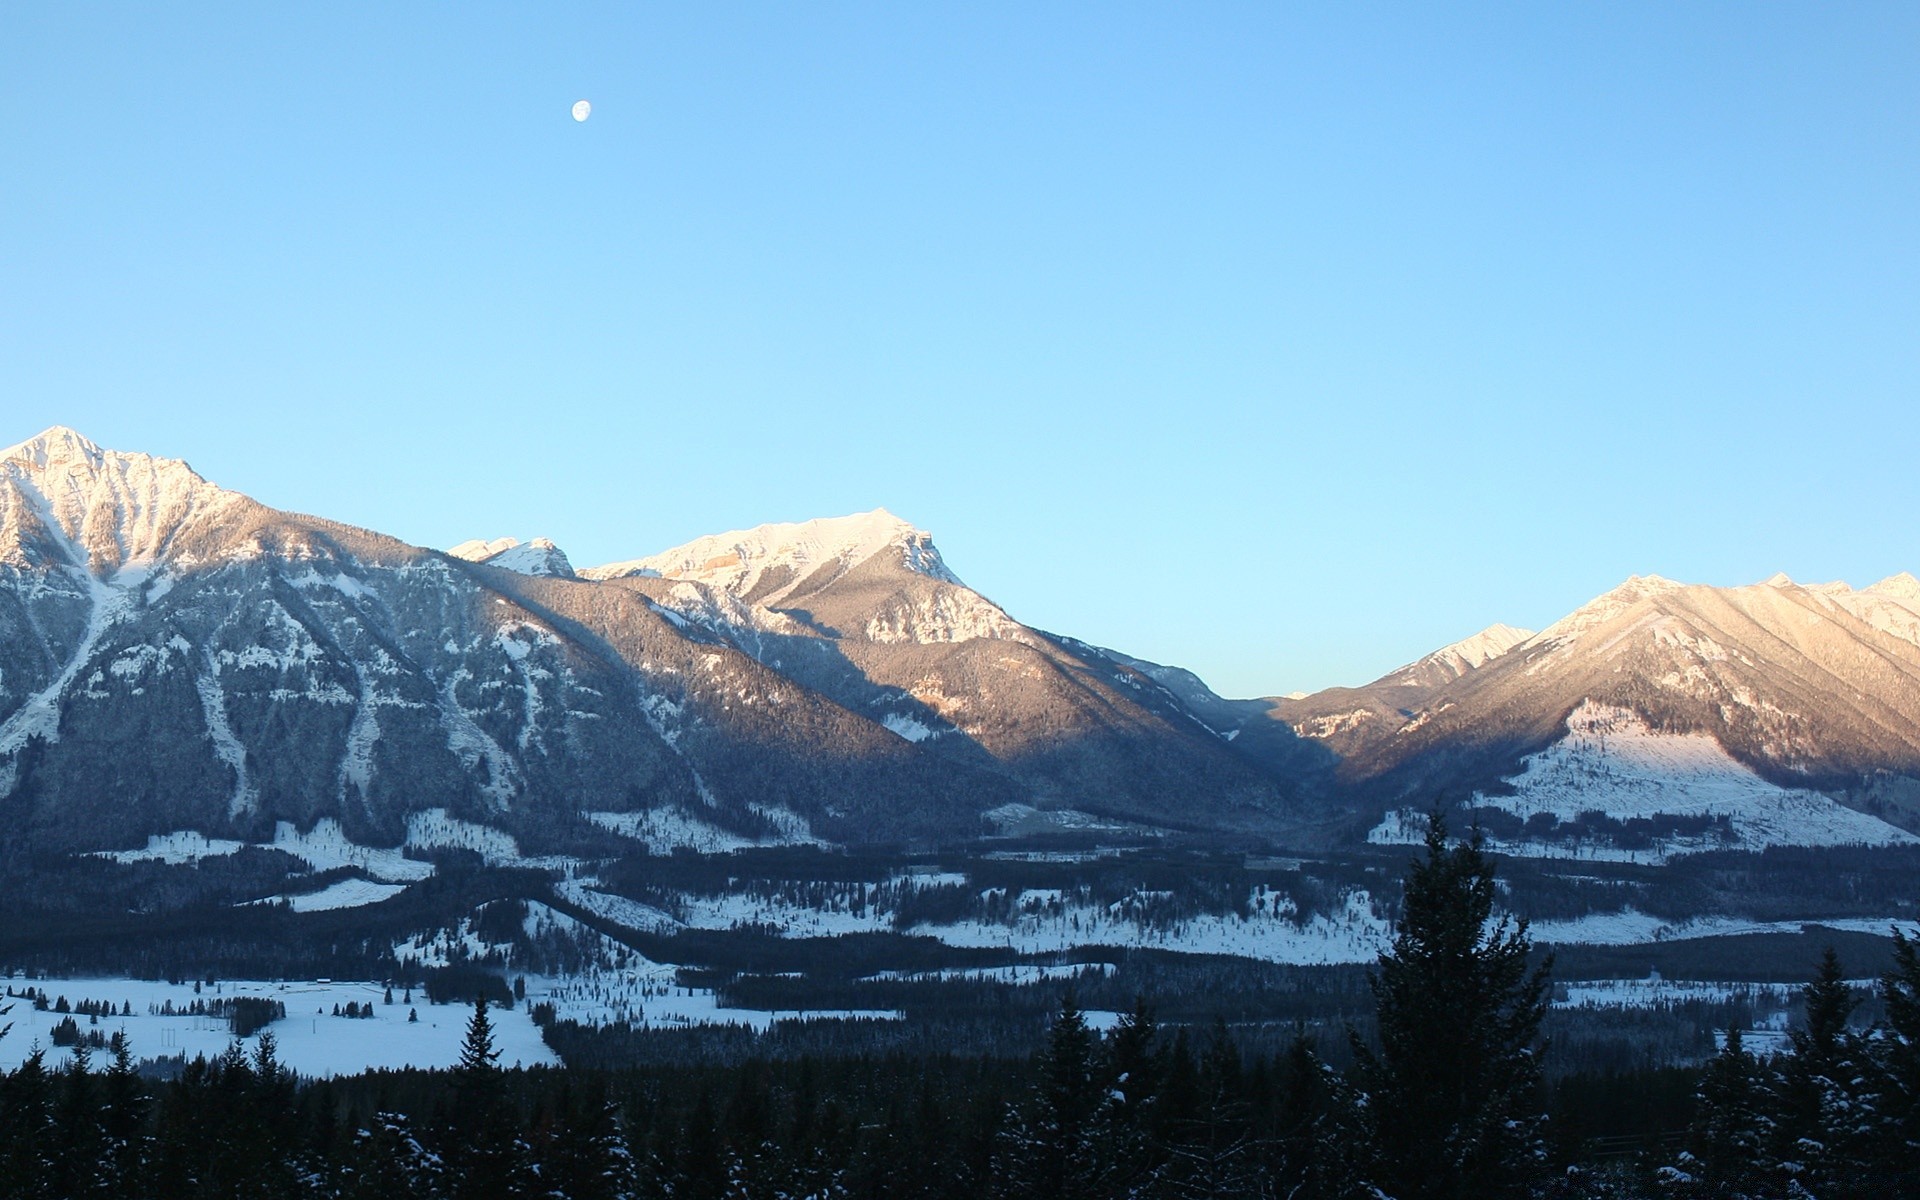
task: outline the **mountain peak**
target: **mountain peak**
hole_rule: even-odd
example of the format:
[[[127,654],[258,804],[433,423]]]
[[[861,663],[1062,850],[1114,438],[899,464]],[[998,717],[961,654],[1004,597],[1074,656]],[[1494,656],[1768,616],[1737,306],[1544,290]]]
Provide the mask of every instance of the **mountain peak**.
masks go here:
[[[1920,578],[1909,572],[1900,572],[1863,589],[1867,593],[1897,601],[1912,607],[1920,608]]]
[[[107,456],[107,452],[91,440],[69,427],[53,426],[31,438],[0,452],[0,460],[23,460],[35,467],[43,469],[51,465],[86,460],[96,464]]]
[[[800,522],[768,524],[704,537],[649,557],[587,569],[581,575],[594,579],[647,575],[698,581],[765,603],[774,602],[821,568],[837,565],[842,572],[883,553],[898,552],[903,569],[947,582],[960,582],[943,563],[930,534],[880,507],[867,512]]]
[[[446,552],[453,557],[484,564],[526,575],[572,577],[576,574],[567,557],[551,539],[536,537],[524,543],[514,537],[502,537],[490,540],[469,540],[451,548]]]
[[[1655,574],[1631,576],[1624,582],[1550,625],[1538,636],[1544,640],[1562,642],[1573,640],[1588,630],[1608,622],[1634,606],[1653,598],[1684,590],[1688,586]]]
[[[1444,647],[1390,674],[1385,681],[1412,685],[1431,686],[1450,681],[1481,667],[1535,636],[1534,631],[1496,623],[1471,636]]]
[[[107,575],[134,564],[155,562],[185,521],[207,517],[243,499],[208,482],[183,461],[107,450],[68,427],[55,426],[0,453],[0,557],[18,563],[61,564]]]

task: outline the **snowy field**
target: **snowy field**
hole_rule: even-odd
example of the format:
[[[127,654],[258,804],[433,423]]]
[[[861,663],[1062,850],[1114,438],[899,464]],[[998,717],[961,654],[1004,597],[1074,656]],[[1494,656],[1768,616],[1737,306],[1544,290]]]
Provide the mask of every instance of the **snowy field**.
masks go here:
[[[1629,849],[1602,843],[1565,844],[1548,841],[1489,839],[1489,848],[1517,856],[1564,857],[1606,861],[1661,863],[1677,855],[1729,848],[1755,850],[1774,845],[1819,846],[1848,845],[1873,846],[1920,843],[1919,838],[1877,818],[1844,807],[1821,793],[1775,785],[1734,759],[1712,736],[1655,733],[1634,713],[1587,702],[1568,717],[1568,735],[1541,752],[1527,757],[1520,773],[1507,780],[1515,792],[1508,796],[1477,795],[1474,802],[1525,818],[1544,813],[1570,824],[1584,812],[1599,811],[1616,820],[1667,817],[1726,817],[1735,835],[1731,845],[1713,834],[1657,839],[1649,849]],[[1368,835],[1375,844],[1419,843],[1425,836],[1424,813],[1393,812]]]
[[[1019,911],[1008,924],[976,921],[914,926],[907,932],[934,937],[954,947],[1010,949],[1022,954],[1059,953],[1079,946],[1102,945],[1150,948],[1196,954],[1231,955],[1279,963],[1303,965],[1371,962],[1391,941],[1390,925],[1374,914],[1369,894],[1361,889],[1346,894],[1344,911],[1332,916],[1317,914],[1303,923],[1295,920],[1293,906],[1285,897],[1259,889],[1253,894],[1249,917],[1208,915],[1161,923],[1132,920],[1121,904],[1107,906],[1061,905],[1053,894],[1031,888],[1019,897]]]
[[[447,1068],[457,1064],[472,1007],[462,1004],[432,1005],[417,991],[410,1005],[400,989],[389,1006],[381,984],[344,982],[274,983],[224,980],[195,993],[193,985],[115,978],[14,980],[4,981],[17,992],[30,986],[45,991],[56,1008],[58,1000],[109,1002],[117,1012],[110,1017],[73,1016],[82,1033],[125,1031],[136,1059],[218,1057],[234,1042],[226,1019],[181,1014],[195,1002],[254,996],[284,1003],[288,1016],[270,1024],[283,1063],[305,1077],[326,1077],[402,1067]],[[629,968],[562,977],[526,977],[527,1001],[489,1013],[503,1066],[557,1065],[558,1061],[529,1015],[533,1005],[551,1002],[559,1019],[597,1025],[618,1022],[656,1029],[725,1025],[765,1032],[779,1022],[831,1019],[899,1021],[902,1013],[884,1010],[764,1011],[722,1007],[713,991],[674,985],[674,968],[640,960]],[[35,1010],[31,1001],[16,998],[0,1002],[14,1006],[0,1024],[14,1027],[0,1042],[0,1071],[16,1068],[35,1047],[45,1049],[50,1066],[69,1062],[72,1052],[52,1045],[52,1030],[67,1014]],[[369,1018],[332,1015],[350,1003],[373,1011]]]
[[[1646,914],[1629,907],[1614,913],[1593,914],[1573,920],[1535,922],[1529,928],[1534,941],[1550,943],[1619,946],[1688,939],[1768,933],[1800,933],[1805,930],[1822,929],[1885,935],[1898,924],[1910,935],[1915,932],[1912,923],[1891,918],[1847,918],[1812,921],[1753,921],[1727,917],[1708,917],[1676,922]]]
[[[469,1005],[430,1005],[419,992],[410,1006],[398,990],[391,1005],[383,1003],[384,990],[379,984],[339,982],[281,983],[222,981],[195,993],[194,985],[127,979],[13,980],[6,981],[15,991],[31,986],[45,991],[54,1002],[64,996],[72,1005],[87,1000],[110,1003],[119,1011],[131,1006],[133,1014],[98,1018],[74,1017],[83,1034],[97,1029],[105,1038],[124,1030],[136,1059],[221,1055],[234,1040],[225,1019],[162,1014],[168,1002],[178,1011],[200,1000],[258,997],[285,1003],[288,1016],[271,1024],[282,1062],[305,1077],[326,1077],[382,1068],[455,1066],[471,1013]],[[66,1017],[53,1011],[37,1012],[30,1001],[12,999],[13,1011],[0,1023],[13,1022],[12,1032],[0,1042],[0,1068],[15,1069],[36,1045],[47,1050],[49,1064],[66,1062],[71,1052],[51,1046],[51,1029]],[[497,1047],[504,1065],[550,1065],[558,1063],[523,1006],[490,1012]],[[335,1017],[332,1012],[349,1004],[373,1006],[371,1018]],[[409,1022],[409,1011],[418,1013],[418,1022]]]
[[[1768,1004],[1787,1004],[1803,985],[1779,983],[1736,983],[1662,979],[1657,977],[1640,980],[1605,980],[1572,982],[1562,985],[1552,1004],[1557,1008],[1650,1009],[1697,1001],[1724,1003],[1739,1000]],[[1864,988],[1872,985],[1872,981],[1857,981],[1855,986]]]

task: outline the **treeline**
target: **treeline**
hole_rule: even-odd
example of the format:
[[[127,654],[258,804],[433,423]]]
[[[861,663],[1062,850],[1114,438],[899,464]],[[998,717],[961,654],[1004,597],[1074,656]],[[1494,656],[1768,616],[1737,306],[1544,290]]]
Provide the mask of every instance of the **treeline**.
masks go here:
[[[1920,1195],[1920,948],[1896,931],[1893,966],[1881,978],[1877,992],[1885,1018],[1864,1031],[1851,1026],[1862,997],[1847,985],[1838,955],[1827,953],[1816,981],[1807,988],[1804,1024],[1792,1032],[1788,1051],[1772,1058],[1757,1057],[1747,1049],[1739,1025],[1728,1028],[1720,1054],[1709,1064],[1699,1087],[1697,1112],[1684,1153],[1658,1173],[1662,1192],[1678,1198],[1801,1196],[1843,1200]]]
[[[87,1197],[440,1200],[469,1197],[666,1200],[798,1197],[1037,1198],[1259,1196],[1363,1196],[1376,1140],[1353,1081],[1328,1069],[1304,1039],[1273,1056],[1243,1054],[1222,1025],[1201,1036],[1162,1033],[1143,1010],[1101,1038],[1071,1005],[1059,1014],[1040,1053],[1026,1061],[929,1055],[750,1061],[730,1068],[502,1071],[493,1065],[488,1032],[470,1029],[466,1061],[455,1072],[399,1072],[301,1084],[277,1061],[270,1030],[249,1054],[237,1044],[219,1059],[190,1061],[174,1080],[153,1086],[137,1077],[123,1041],[114,1043],[103,1071],[89,1054],[56,1073],[37,1054],[0,1085],[0,1195],[41,1200]],[[1557,1170],[1558,1159],[1536,1147],[1539,1170]]]

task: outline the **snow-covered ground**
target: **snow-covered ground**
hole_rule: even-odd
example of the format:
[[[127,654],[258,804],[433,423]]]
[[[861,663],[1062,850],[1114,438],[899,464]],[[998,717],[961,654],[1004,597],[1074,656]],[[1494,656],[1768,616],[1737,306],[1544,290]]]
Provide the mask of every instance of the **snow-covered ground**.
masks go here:
[[[324,818],[304,834],[289,822],[278,822],[274,839],[261,848],[280,850],[307,863],[313,870],[323,871],[346,867],[359,868],[380,882],[407,883],[428,879],[435,872],[431,863],[408,858],[400,848],[363,847],[347,837],[336,820]],[[238,841],[208,838],[195,831],[179,831],[150,837],[144,849],[98,852],[96,856],[122,863],[157,861],[173,865],[193,864],[203,859],[236,854],[245,844]]]
[[[1898,924],[1912,934],[1912,924],[1892,918],[1845,918],[1810,921],[1786,920],[1768,922],[1716,916],[1672,922],[1628,907],[1616,912],[1592,914],[1575,920],[1535,922],[1529,931],[1536,942],[1564,944],[1630,945],[1654,942],[1763,933],[1796,933],[1815,928],[1865,933],[1884,934]]]
[[[1563,985],[1563,993],[1552,1001],[1555,1008],[1658,1008],[1691,1001],[1724,1002],[1744,1000],[1786,1004],[1802,985],[1779,983],[1719,982],[1663,979],[1658,976],[1640,980],[1607,980],[1571,982]],[[1870,981],[1861,981],[1855,986],[1870,987]]]
[[[1534,839],[1489,839],[1489,848],[1515,855],[1658,863],[1678,855],[1720,849],[1756,850],[1773,845],[1819,846],[1915,844],[1920,839],[1878,818],[1846,808],[1821,793],[1772,784],[1735,759],[1711,736],[1655,733],[1636,713],[1587,702],[1568,717],[1568,736],[1524,760],[1522,772],[1506,781],[1515,789],[1511,796],[1476,796],[1476,803],[1527,818],[1544,813],[1569,824],[1586,812],[1599,811],[1618,821],[1666,817],[1725,817],[1734,834],[1731,844],[1714,833],[1656,838],[1649,849],[1632,849],[1592,841],[1576,844]],[[1368,835],[1375,844],[1418,843],[1426,833],[1423,814],[1393,812]]]
[[[949,968],[925,971],[885,971],[866,978],[873,980],[924,981],[982,981],[1018,986],[1046,983],[1073,982],[1091,976],[1111,976],[1117,968],[1111,963],[1086,964],[1020,964],[992,967]]]
[[[410,1006],[398,990],[392,1005],[384,1004],[384,987],[374,983],[338,982],[282,983],[226,980],[204,988],[197,997],[193,985],[128,979],[15,980],[5,981],[17,991],[30,985],[71,1003],[89,1000],[111,1003],[118,1011],[130,1005],[133,1014],[100,1018],[96,1026],[87,1016],[74,1017],[83,1032],[126,1033],[136,1058],[219,1056],[233,1041],[227,1020],[155,1013],[170,1003],[178,1011],[199,1000],[259,997],[284,1002],[288,1016],[271,1024],[282,1062],[306,1077],[326,1077],[382,1068],[455,1066],[472,1008],[461,1005],[431,1005],[417,992]],[[13,1022],[13,1031],[0,1042],[0,1068],[16,1068],[36,1045],[47,1050],[50,1064],[67,1061],[71,1051],[51,1047],[51,1029],[66,1016],[52,1011],[35,1012],[31,1001],[0,1000],[14,1008],[0,1023]],[[522,1005],[490,1013],[502,1064],[531,1066],[558,1063]],[[334,1017],[335,1006],[372,1004],[371,1018]],[[409,1012],[418,1012],[418,1022],[409,1022]]]
[[[317,892],[277,896],[253,903],[275,904],[285,902],[294,912],[312,912],[364,906],[381,902],[405,891],[404,885],[380,883],[365,880],[349,879],[337,882]]]
[[[1370,896],[1364,890],[1348,893],[1343,911],[1334,916],[1316,915],[1304,923],[1295,922],[1291,902],[1270,892],[1271,901],[1262,902],[1259,894],[1250,917],[1207,915],[1166,922],[1138,922],[1127,915],[1123,906],[1060,905],[1048,897],[1028,904],[1042,893],[1031,891],[1022,894],[1019,911],[1009,923],[975,921],[914,926],[906,932],[933,937],[955,947],[1008,948],[1023,954],[1054,953],[1089,945],[1131,946],[1198,954],[1230,955],[1281,963],[1306,964],[1360,963],[1373,960],[1392,938],[1388,924],[1373,913]]]

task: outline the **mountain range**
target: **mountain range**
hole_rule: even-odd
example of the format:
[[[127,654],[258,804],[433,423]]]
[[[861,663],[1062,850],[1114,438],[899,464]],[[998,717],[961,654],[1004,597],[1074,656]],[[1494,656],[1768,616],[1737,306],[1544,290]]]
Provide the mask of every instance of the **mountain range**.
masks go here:
[[[549,540],[477,539],[443,553],[315,517],[281,512],[207,481],[182,462],[108,450],[56,428],[0,454],[0,840],[42,851],[124,851],[178,833],[263,843],[332,822],[352,843],[388,847],[454,830],[493,830],[527,851],[695,844],[691,830],[741,843],[939,842],[1060,828],[1173,831],[1321,844],[1365,837],[1396,810],[1476,795],[1525,819],[1528,789],[1554,753],[1586,754],[1570,811],[1606,811],[1630,774],[1638,812],[1699,784],[1701,768],[1860,816],[1832,836],[1869,841],[1920,828],[1920,582],[1905,574],[1864,589],[1775,580],[1730,590],[1636,577],[1538,633],[1497,625],[1363,686],[1279,699],[1223,699],[1190,672],[1027,626],[962,581],[926,532],[883,511],[713,535],[661,553],[580,569]],[[1662,784],[1672,747],[1688,767]]]

